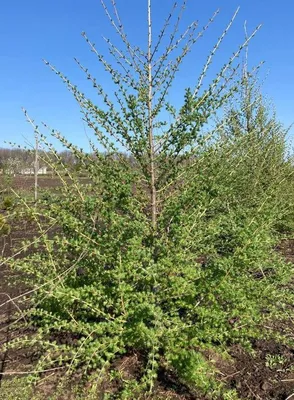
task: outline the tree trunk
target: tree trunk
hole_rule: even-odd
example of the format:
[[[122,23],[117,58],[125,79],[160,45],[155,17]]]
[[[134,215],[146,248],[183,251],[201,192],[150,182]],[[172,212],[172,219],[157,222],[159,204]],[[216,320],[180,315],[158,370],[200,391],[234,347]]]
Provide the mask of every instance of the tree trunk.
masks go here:
[[[148,132],[149,148],[150,170],[150,190],[151,212],[151,217],[152,225],[153,229],[156,229],[157,215],[157,207],[155,173],[154,147],[153,126],[152,105],[153,95],[152,72],[152,32],[151,9],[151,0],[148,0],[148,88],[149,86],[148,95]]]
[[[36,132],[35,139],[35,152],[34,171],[34,176],[35,180],[34,189],[34,198],[35,202],[37,202],[38,196],[38,176],[39,166],[38,151],[39,143],[38,139],[38,135]]]

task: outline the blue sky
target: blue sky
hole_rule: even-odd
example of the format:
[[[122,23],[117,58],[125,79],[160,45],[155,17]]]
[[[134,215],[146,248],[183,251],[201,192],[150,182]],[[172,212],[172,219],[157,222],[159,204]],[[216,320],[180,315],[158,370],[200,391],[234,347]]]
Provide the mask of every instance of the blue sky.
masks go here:
[[[61,132],[76,144],[87,148],[87,140],[78,107],[70,94],[55,74],[42,62],[43,58],[47,59],[83,89],[87,87],[87,82],[72,58],[76,57],[88,66],[100,82],[105,84],[106,90],[112,90],[109,81],[81,36],[81,32],[85,31],[103,54],[106,48],[101,35],[113,37],[113,33],[101,7],[99,0],[2,0],[0,7],[0,146],[4,146],[4,140],[24,144],[24,137],[30,141],[33,137],[33,132],[20,109],[24,106],[37,123],[44,121]],[[264,60],[263,75],[268,75],[262,90],[275,104],[278,117],[285,125],[290,125],[294,120],[294,29],[293,25],[294,7],[293,0],[266,1],[258,0],[213,0],[207,1],[189,0],[182,27],[193,20],[199,20],[200,27],[204,25],[215,10],[220,8],[220,15],[186,61],[176,83],[175,90],[181,97],[183,87],[193,85],[197,78],[197,72],[204,62],[209,51],[236,9],[240,4],[241,10],[217,57],[213,68],[219,68],[244,39],[243,23],[247,20],[248,32],[261,22],[263,27],[250,45],[249,54],[250,65],[254,65]],[[117,0],[117,4],[130,39],[139,45],[144,45],[146,38],[146,0]],[[153,18],[155,35],[160,26],[171,7],[173,0],[153,0]]]

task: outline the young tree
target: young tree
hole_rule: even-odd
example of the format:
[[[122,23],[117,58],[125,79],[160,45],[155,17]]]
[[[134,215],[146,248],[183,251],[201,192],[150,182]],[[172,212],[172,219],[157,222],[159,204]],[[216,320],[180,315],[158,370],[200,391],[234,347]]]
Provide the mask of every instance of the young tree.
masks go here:
[[[293,162],[287,148],[287,136],[288,132],[278,120],[272,106],[267,102],[262,94],[258,78],[258,70],[252,75],[244,69],[241,89],[227,108],[220,132],[220,139],[223,143],[225,153],[229,149],[238,156],[238,161],[235,165],[235,169],[231,176],[230,187],[240,192],[240,201],[249,206],[255,207],[259,203],[270,209],[270,215],[276,219],[276,229],[287,230],[286,225],[291,222],[293,194],[292,190],[293,176]],[[234,182],[234,178],[241,175],[242,170],[243,180],[238,179]]]
[[[112,9],[101,0],[103,9],[124,46],[124,51],[117,45],[105,39],[116,66],[100,53],[84,32],[84,38],[99,61],[111,76],[116,87],[113,100],[86,66],[75,60],[104,102],[102,107],[96,105],[50,63],[46,62],[66,85],[80,105],[84,120],[105,149],[104,155],[91,143],[95,157],[87,155],[55,130],[45,125],[77,159],[89,178],[89,184],[84,186],[38,130],[40,141],[51,150],[58,164],[67,171],[71,184],[66,183],[56,166],[56,172],[64,183],[63,191],[40,204],[38,209],[26,207],[41,233],[34,241],[43,250],[9,262],[13,268],[26,272],[33,290],[35,308],[31,309],[33,325],[38,328],[33,340],[44,350],[37,367],[67,365],[70,371],[78,367],[87,372],[97,369],[100,382],[117,373],[113,361],[122,355],[136,353],[142,361],[140,376],[125,381],[121,378],[120,398],[134,398],[147,390],[152,391],[159,369],[173,370],[193,391],[196,387],[216,398],[226,390],[213,379],[214,367],[205,358],[203,350],[210,348],[219,353],[235,341],[249,345],[252,338],[267,336],[266,320],[283,309],[283,295],[278,287],[285,279],[286,267],[270,253],[269,246],[272,240],[268,229],[263,229],[264,215],[260,211],[260,202],[254,208],[240,207],[235,189],[226,185],[238,162],[245,160],[240,147],[231,148],[218,139],[223,123],[211,130],[210,122],[236,92],[243,80],[236,77],[238,58],[258,29],[253,32],[221,68],[212,82],[204,85],[207,71],[237,15],[237,11],[213,48],[197,80],[186,90],[182,105],[178,110],[169,103],[168,95],[182,62],[216,17],[217,12],[201,31],[195,21],[180,35],[179,29],[186,2],[180,8],[175,2],[157,38],[153,38],[151,0],[147,0],[147,50],[131,46],[120,18],[115,0],[111,0]],[[268,263],[270,258],[275,279],[257,280],[254,274]],[[53,227],[58,227],[56,234],[47,235]],[[266,244],[260,251],[258,246],[264,239]],[[52,157],[43,156],[51,166]],[[242,170],[236,178],[243,182]],[[167,32],[174,18],[174,23],[168,37]],[[167,37],[167,46],[161,48]]]

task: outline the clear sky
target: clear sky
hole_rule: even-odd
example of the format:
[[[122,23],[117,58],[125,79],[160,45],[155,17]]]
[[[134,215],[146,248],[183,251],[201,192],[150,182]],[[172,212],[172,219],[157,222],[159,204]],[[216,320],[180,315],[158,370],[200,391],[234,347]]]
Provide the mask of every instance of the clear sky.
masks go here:
[[[0,6],[0,146],[5,146],[4,141],[23,143],[25,137],[30,141],[33,137],[33,132],[20,109],[24,106],[37,123],[44,121],[64,134],[77,145],[85,147],[87,142],[85,131],[77,105],[58,77],[42,62],[43,58],[47,59],[83,89],[88,84],[72,58],[76,57],[89,67],[99,81],[111,90],[110,83],[82,37],[80,32],[85,31],[103,54],[106,48],[101,35],[114,37],[99,0],[2,0]],[[176,83],[180,97],[184,86],[193,85],[197,77],[197,72],[204,62],[209,51],[236,9],[240,5],[241,9],[233,27],[225,40],[220,53],[216,59],[214,68],[220,67],[242,41],[244,37],[243,23],[246,19],[249,33],[257,24],[262,23],[263,27],[251,44],[249,51],[249,61],[252,66],[264,60],[263,74],[268,75],[263,88],[264,93],[274,101],[278,117],[285,125],[290,125],[294,120],[294,0],[212,0],[208,1],[190,0],[182,26],[197,19],[202,27],[214,11],[219,8],[221,12],[205,37],[195,48],[184,65]],[[146,0],[117,0],[117,4],[130,39],[139,45],[144,45],[146,38]],[[153,0],[153,17],[155,34],[171,7],[173,0]]]

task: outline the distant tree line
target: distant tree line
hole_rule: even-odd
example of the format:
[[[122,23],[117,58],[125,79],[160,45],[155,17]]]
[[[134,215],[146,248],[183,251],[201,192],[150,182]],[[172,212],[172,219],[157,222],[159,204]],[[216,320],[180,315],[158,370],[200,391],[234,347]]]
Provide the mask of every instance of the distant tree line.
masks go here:
[[[34,150],[27,150],[18,148],[14,149],[0,147],[0,174],[20,174],[24,169],[33,168],[35,157]],[[39,150],[39,168],[46,166],[48,173],[53,173],[57,164],[62,164],[71,171],[79,172],[81,169],[81,162],[71,150],[64,150],[59,152],[53,153],[50,151]],[[134,157],[126,153],[114,154],[104,153],[105,157],[112,158],[114,162],[119,159],[123,159],[128,163],[135,167],[136,163]],[[98,154],[98,151],[91,153],[84,153],[87,160],[97,159],[103,154]]]
[[[2,174],[19,174],[23,169],[34,167],[34,150],[27,150],[16,148],[17,149],[4,148],[0,148],[0,170]],[[77,167],[78,163],[75,156],[69,151],[65,150],[57,153],[60,159],[68,168],[73,169]],[[41,150],[39,151],[40,167],[44,166],[48,166],[55,161],[52,153]]]

